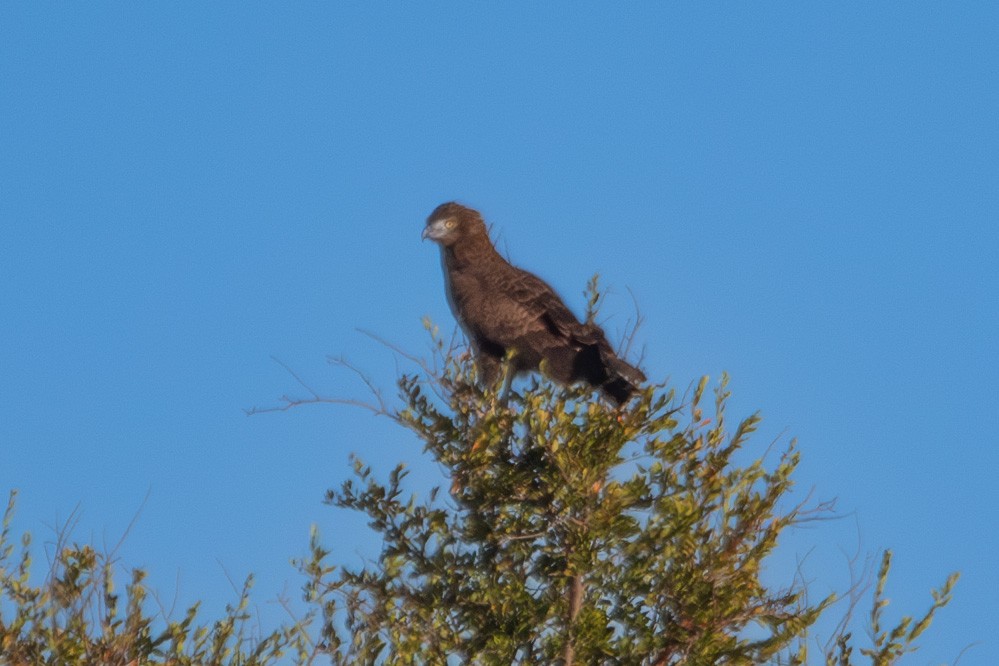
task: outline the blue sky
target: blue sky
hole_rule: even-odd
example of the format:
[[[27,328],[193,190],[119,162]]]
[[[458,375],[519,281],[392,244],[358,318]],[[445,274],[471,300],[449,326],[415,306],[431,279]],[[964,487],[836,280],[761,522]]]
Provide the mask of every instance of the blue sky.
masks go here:
[[[375,552],[361,521],[321,505],[324,491],[345,479],[352,450],[380,469],[407,460],[417,485],[434,483],[439,474],[410,435],[359,410],[331,406],[246,418],[242,408],[271,405],[298,386],[270,357],[275,355],[327,394],[364,395],[355,378],[325,364],[325,355],[345,355],[391,394],[397,360],[356,329],[367,329],[415,352],[427,348],[422,316],[451,328],[435,246],[419,241],[424,217],[440,202],[456,198],[482,210],[511,259],[547,279],[579,313],[586,280],[596,271],[611,291],[602,315],[613,338],[641,306],[646,373],[684,387],[702,375],[732,374],[733,416],[763,411],[760,451],[777,435],[798,437],[803,457],[797,481],[820,498],[836,497],[843,519],[796,532],[771,567],[777,580],[800,554],[819,593],[848,581],[844,553],[894,548],[897,562],[889,590],[897,609],[920,613],[949,571],[963,572],[955,597],[909,664],[950,662],[971,642],[961,664],[994,664],[997,528],[997,314],[999,227],[999,11],[993,3],[675,4],[508,4],[38,3],[0,5],[0,490],[20,489],[17,529],[32,531],[41,545],[75,509],[77,538],[114,544],[142,508],[119,554],[129,566],[146,566],[166,605],[204,599],[211,614],[233,598],[229,581],[256,572],[258,609],[265,625],[282,617],[271,600],[285,587],[294,596],[300,582],[287,561],[305,552],[310,524],[317,523],[344,563]]]

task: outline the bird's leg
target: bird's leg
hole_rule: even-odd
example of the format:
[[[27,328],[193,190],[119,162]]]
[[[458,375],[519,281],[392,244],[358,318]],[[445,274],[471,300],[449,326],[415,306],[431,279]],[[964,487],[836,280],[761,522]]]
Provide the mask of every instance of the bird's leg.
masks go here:
[[[478,353],[476,356],[476,366],[478,374],[478,380],[481,387],[486,390],[491,390],[495,387],[502,368],[500,361],[493,357],[484,353]]]
[[[512,384],[517,372],[515,361],[516,349],[510,348],[506,353],[501,367],[503,374],[503,380],[499,395],[500,404],[505,406],[512,390]]]

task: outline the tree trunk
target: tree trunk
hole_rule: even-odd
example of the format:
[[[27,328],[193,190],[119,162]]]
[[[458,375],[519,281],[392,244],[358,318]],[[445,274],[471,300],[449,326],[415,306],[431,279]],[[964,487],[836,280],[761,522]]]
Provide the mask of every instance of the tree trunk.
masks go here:
[[[584,588],[581,574],[575,574],[570,579],[567,593],[568,609],[566,642],[563,654],[563,660],[564,666],[573,666],[575,653],[574,649],[573,630],[576,619],[581,608],[584,594]]]

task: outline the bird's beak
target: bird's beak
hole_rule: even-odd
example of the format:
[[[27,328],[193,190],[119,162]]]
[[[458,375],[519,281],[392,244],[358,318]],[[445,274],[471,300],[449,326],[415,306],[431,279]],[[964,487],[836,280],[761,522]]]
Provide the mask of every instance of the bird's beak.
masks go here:
[[[436,241],[443,237],[446,231],[444,220],[439,220],[425,227],[422,233],[422,240],[430,239]]]

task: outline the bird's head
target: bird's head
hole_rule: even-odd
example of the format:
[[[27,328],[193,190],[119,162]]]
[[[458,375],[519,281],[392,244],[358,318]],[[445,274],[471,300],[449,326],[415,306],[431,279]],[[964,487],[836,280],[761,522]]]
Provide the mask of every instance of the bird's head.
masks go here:
[[[422,236],[423,240],[430,239],[444,246],[450,246],[457,242],[459,238],[481,234],[487,236],[485,224],[480,214],[475,210],[454,202],[447,202],[436,207],[428,218]]]

